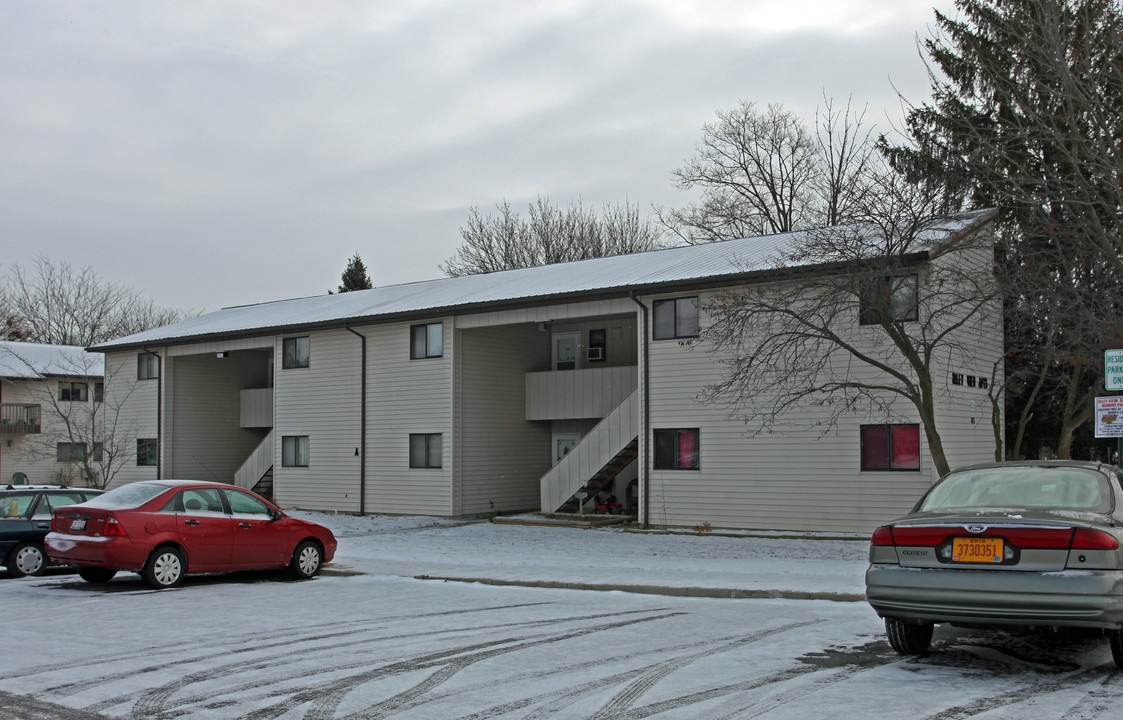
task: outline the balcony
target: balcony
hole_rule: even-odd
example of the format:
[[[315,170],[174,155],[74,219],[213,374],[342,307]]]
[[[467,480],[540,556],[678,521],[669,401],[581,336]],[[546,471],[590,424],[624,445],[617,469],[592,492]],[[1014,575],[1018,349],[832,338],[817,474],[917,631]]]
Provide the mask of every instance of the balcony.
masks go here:
[[[0,404],[0,433],[27,434],[38,434],[42,432],[41,421],[41,406],[37,404],[6,404]]]
[[[240,428],[273,428],[273,402],[274,394],[272,388],[242,390],[240,394]]]
[[[604,418],[623,402],[637,387],[638,371],[636,365],[564,371],[528,373],[526,377],[526,420],[550,420],[596,418]]]

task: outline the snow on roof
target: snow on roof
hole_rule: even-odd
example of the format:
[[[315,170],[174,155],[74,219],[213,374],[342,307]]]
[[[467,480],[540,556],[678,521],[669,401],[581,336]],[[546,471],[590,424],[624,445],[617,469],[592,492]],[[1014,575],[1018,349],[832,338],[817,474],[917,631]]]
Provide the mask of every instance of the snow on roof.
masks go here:
[[[15,379],[42,379],[47,376],[100,377],[104,376],[104,356],[97,353],[87,352],[83,347],[1,341],[0,346],[0,378]]]
[[[638,289],[740,276],[774,268],[784,253],[794,248],[808,233],[796,232],[710,243],[520,269],[401,284],[365,290],[231,307],[100,344],[92,349],[102,351],[118,348],[186,341],[197,338],[272,331],[284,328],[377,319],[390,316],[434,314],[463,308],[523,302],[529,304],[553,298]],[[995,212],[986,209],[942,219],[929,233],[932,244],[967,231],[989,220]]]

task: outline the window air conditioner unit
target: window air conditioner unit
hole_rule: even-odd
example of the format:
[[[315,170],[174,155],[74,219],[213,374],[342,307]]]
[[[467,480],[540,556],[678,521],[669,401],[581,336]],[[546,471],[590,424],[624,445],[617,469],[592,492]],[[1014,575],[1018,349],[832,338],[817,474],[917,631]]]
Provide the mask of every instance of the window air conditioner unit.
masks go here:
[[[604,348],[597,346],[599,347],[587,347],[587,359],[591,361],[598,361],[604,359]]]

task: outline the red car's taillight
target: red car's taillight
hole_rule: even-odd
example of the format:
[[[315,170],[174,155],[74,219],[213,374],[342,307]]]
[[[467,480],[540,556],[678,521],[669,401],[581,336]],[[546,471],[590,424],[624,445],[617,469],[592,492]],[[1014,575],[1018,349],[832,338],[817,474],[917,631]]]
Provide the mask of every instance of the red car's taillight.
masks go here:
[[[119,523],[116,518],[111,515],[106,519],[103,531],[103,536],[110,537],[127,537],[126,533]]]
[[[1073,537],[1071,545],[1071,549],[1086,549],[1113,550],[1118,548],[1119,544],[1115,537],[1103,531],[1088,529],[1077,529]]]

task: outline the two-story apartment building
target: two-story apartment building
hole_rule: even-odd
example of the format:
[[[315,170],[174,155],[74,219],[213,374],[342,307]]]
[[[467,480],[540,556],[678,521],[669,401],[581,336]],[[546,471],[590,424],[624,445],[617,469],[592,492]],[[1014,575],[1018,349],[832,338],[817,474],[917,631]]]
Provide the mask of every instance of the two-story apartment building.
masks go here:
[[[780,282],[773,260],[803,237],[794,233],[230,308],[99,345],[114,381],[106,388],[138,432],[136,464],[122,469],[113,483],[176,477],[224,481],[270,493],[280,506],[343,512],[459,516],[572,507],[578,490],[614,499],[652,525],[864,531],[908,507],[936,478],[918,420],[871,409],[840,417],[827,433],[814,427],[754,436],[723,407],[700,400],[700,390],[726,372],[719,354],[699,338],[715,293]],[[946,453],[954,465],[994,459],[994,442],[986,391],[953,382],[953,375],[990,373],[1003,352],[999,312],[993,326],[965,328],[959,353],[942,366],[938,410]],[[989,237],[992,212],[961,215],[933,232],[928,251],[914,253],[915,274],[942,262],[975,263],[977,273],[991,273],[991,253],[956,255],[953,247],[964,237]]]
[[[0,342],[0,483],[62,484],[84,486],[97,483],[98,478],[87,477],[87,467],[98,468],[102,451],[101,443],[103,388],[103,356],[78,347],[14,342]],[[98,460],[92,463],[83,463],[84,459]]]

